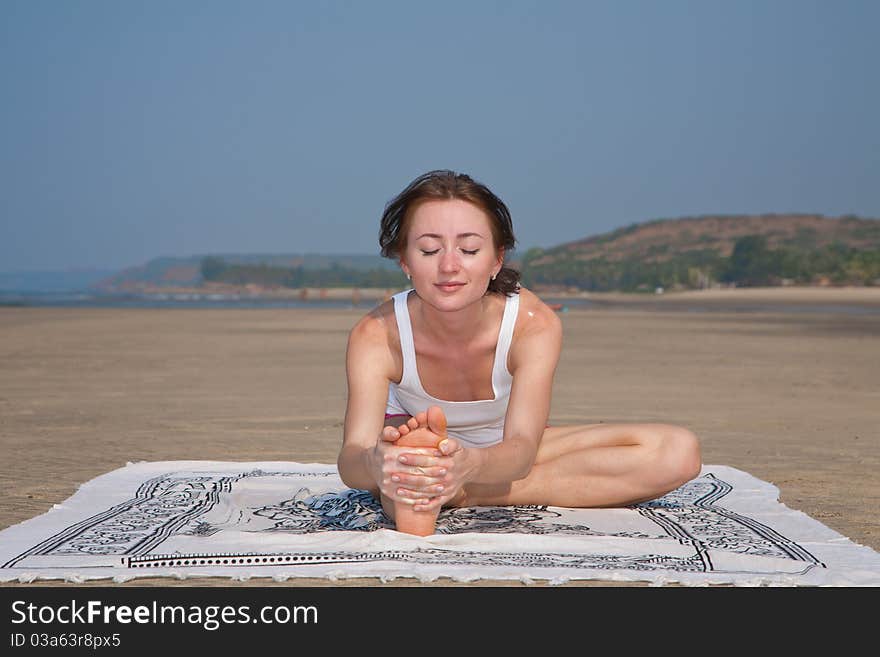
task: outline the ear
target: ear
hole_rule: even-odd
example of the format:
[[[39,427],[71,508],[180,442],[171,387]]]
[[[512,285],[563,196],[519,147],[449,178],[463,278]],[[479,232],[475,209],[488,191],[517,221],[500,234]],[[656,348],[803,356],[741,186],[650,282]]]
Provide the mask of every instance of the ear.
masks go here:
[[[503,266],[504,261],[505,251],[504,247],[500,247],[497,252],[497,260],[499,271]]]
[[[410,273],[409,269],[404,260],[401,256],[399,259],[399,265],[404,274],[409,278],[410,277]]]

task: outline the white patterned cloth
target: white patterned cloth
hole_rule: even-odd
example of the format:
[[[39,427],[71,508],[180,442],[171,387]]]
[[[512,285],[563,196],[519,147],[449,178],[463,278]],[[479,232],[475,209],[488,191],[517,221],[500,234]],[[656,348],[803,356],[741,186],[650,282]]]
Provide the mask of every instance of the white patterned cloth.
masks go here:
[[[385,581],[408,576],[430,583],[444,577],[463,582],[483,579],[562,582],[573,580],[640,581],[655,583],[812,586],[880,586],[880,553],[855,543],[808,516],[779,504],[777,487],[728,466],[704,466],[699,477],[657,500],[621,509],[576,509],[541,506],[480,507],[442,511],[434,536],[418,537],[396,532],[370,493],[344,487],[333,465],[284,462],[167,461],[130,464],[86,483],[68,500],[40,516],[0,531],[0,581],[50,579],[81,581],[110,577],[117,582],[144,576],[256,578],[344,578],[377,577]]]

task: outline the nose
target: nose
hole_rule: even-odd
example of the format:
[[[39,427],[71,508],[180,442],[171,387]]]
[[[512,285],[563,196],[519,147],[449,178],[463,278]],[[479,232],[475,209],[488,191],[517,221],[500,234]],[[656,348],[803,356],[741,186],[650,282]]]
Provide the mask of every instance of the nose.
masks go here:
[[[459,261],[459,257],[455,249],[449,249],[442,252],[439,265],[441,272],[448,273],[458,271],[460,263]]]

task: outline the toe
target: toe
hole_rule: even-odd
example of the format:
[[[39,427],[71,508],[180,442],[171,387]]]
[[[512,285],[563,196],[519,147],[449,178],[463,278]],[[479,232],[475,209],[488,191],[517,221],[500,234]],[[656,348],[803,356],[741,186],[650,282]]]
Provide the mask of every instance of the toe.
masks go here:
[[[433,432],[439,436],[445,436],[447,429],[447,420],[441,408],[437,406],[433,406],[428,409],[426,415],[427,425]]]

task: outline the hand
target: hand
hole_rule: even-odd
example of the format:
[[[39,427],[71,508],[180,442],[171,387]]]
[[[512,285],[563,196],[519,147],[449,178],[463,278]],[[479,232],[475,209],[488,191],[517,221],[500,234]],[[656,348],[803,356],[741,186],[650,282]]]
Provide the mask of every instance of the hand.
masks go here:
[[[465,448],[454,438],[446,437],[438,444],[438,449],[431,454],[424,454],[413,448],[408,448],[398,457],[402,466],[392,474],[392,481],[400,485],[397,491],[399,499],[412,503],[415,511],[439,511],[442,506],[456,497],[469,478],[474,466],[473,448]],[[388,432],[389,439],[396,440],[399,433],[392,430]]]
[[[405,433],[409,433],[410,429],[406,424],[398,427],[386,426],[383,430],[372,454],[374,476],[381,494],[390,500],[410,504],[415,504],[443,492],[444,488],[443,478],[446,473],[445,468],[440,465],[438,460],[442,455],[441,451],[433,447],[402,446],[394,444]],[[418,426],[412,418],[411,422]]]

